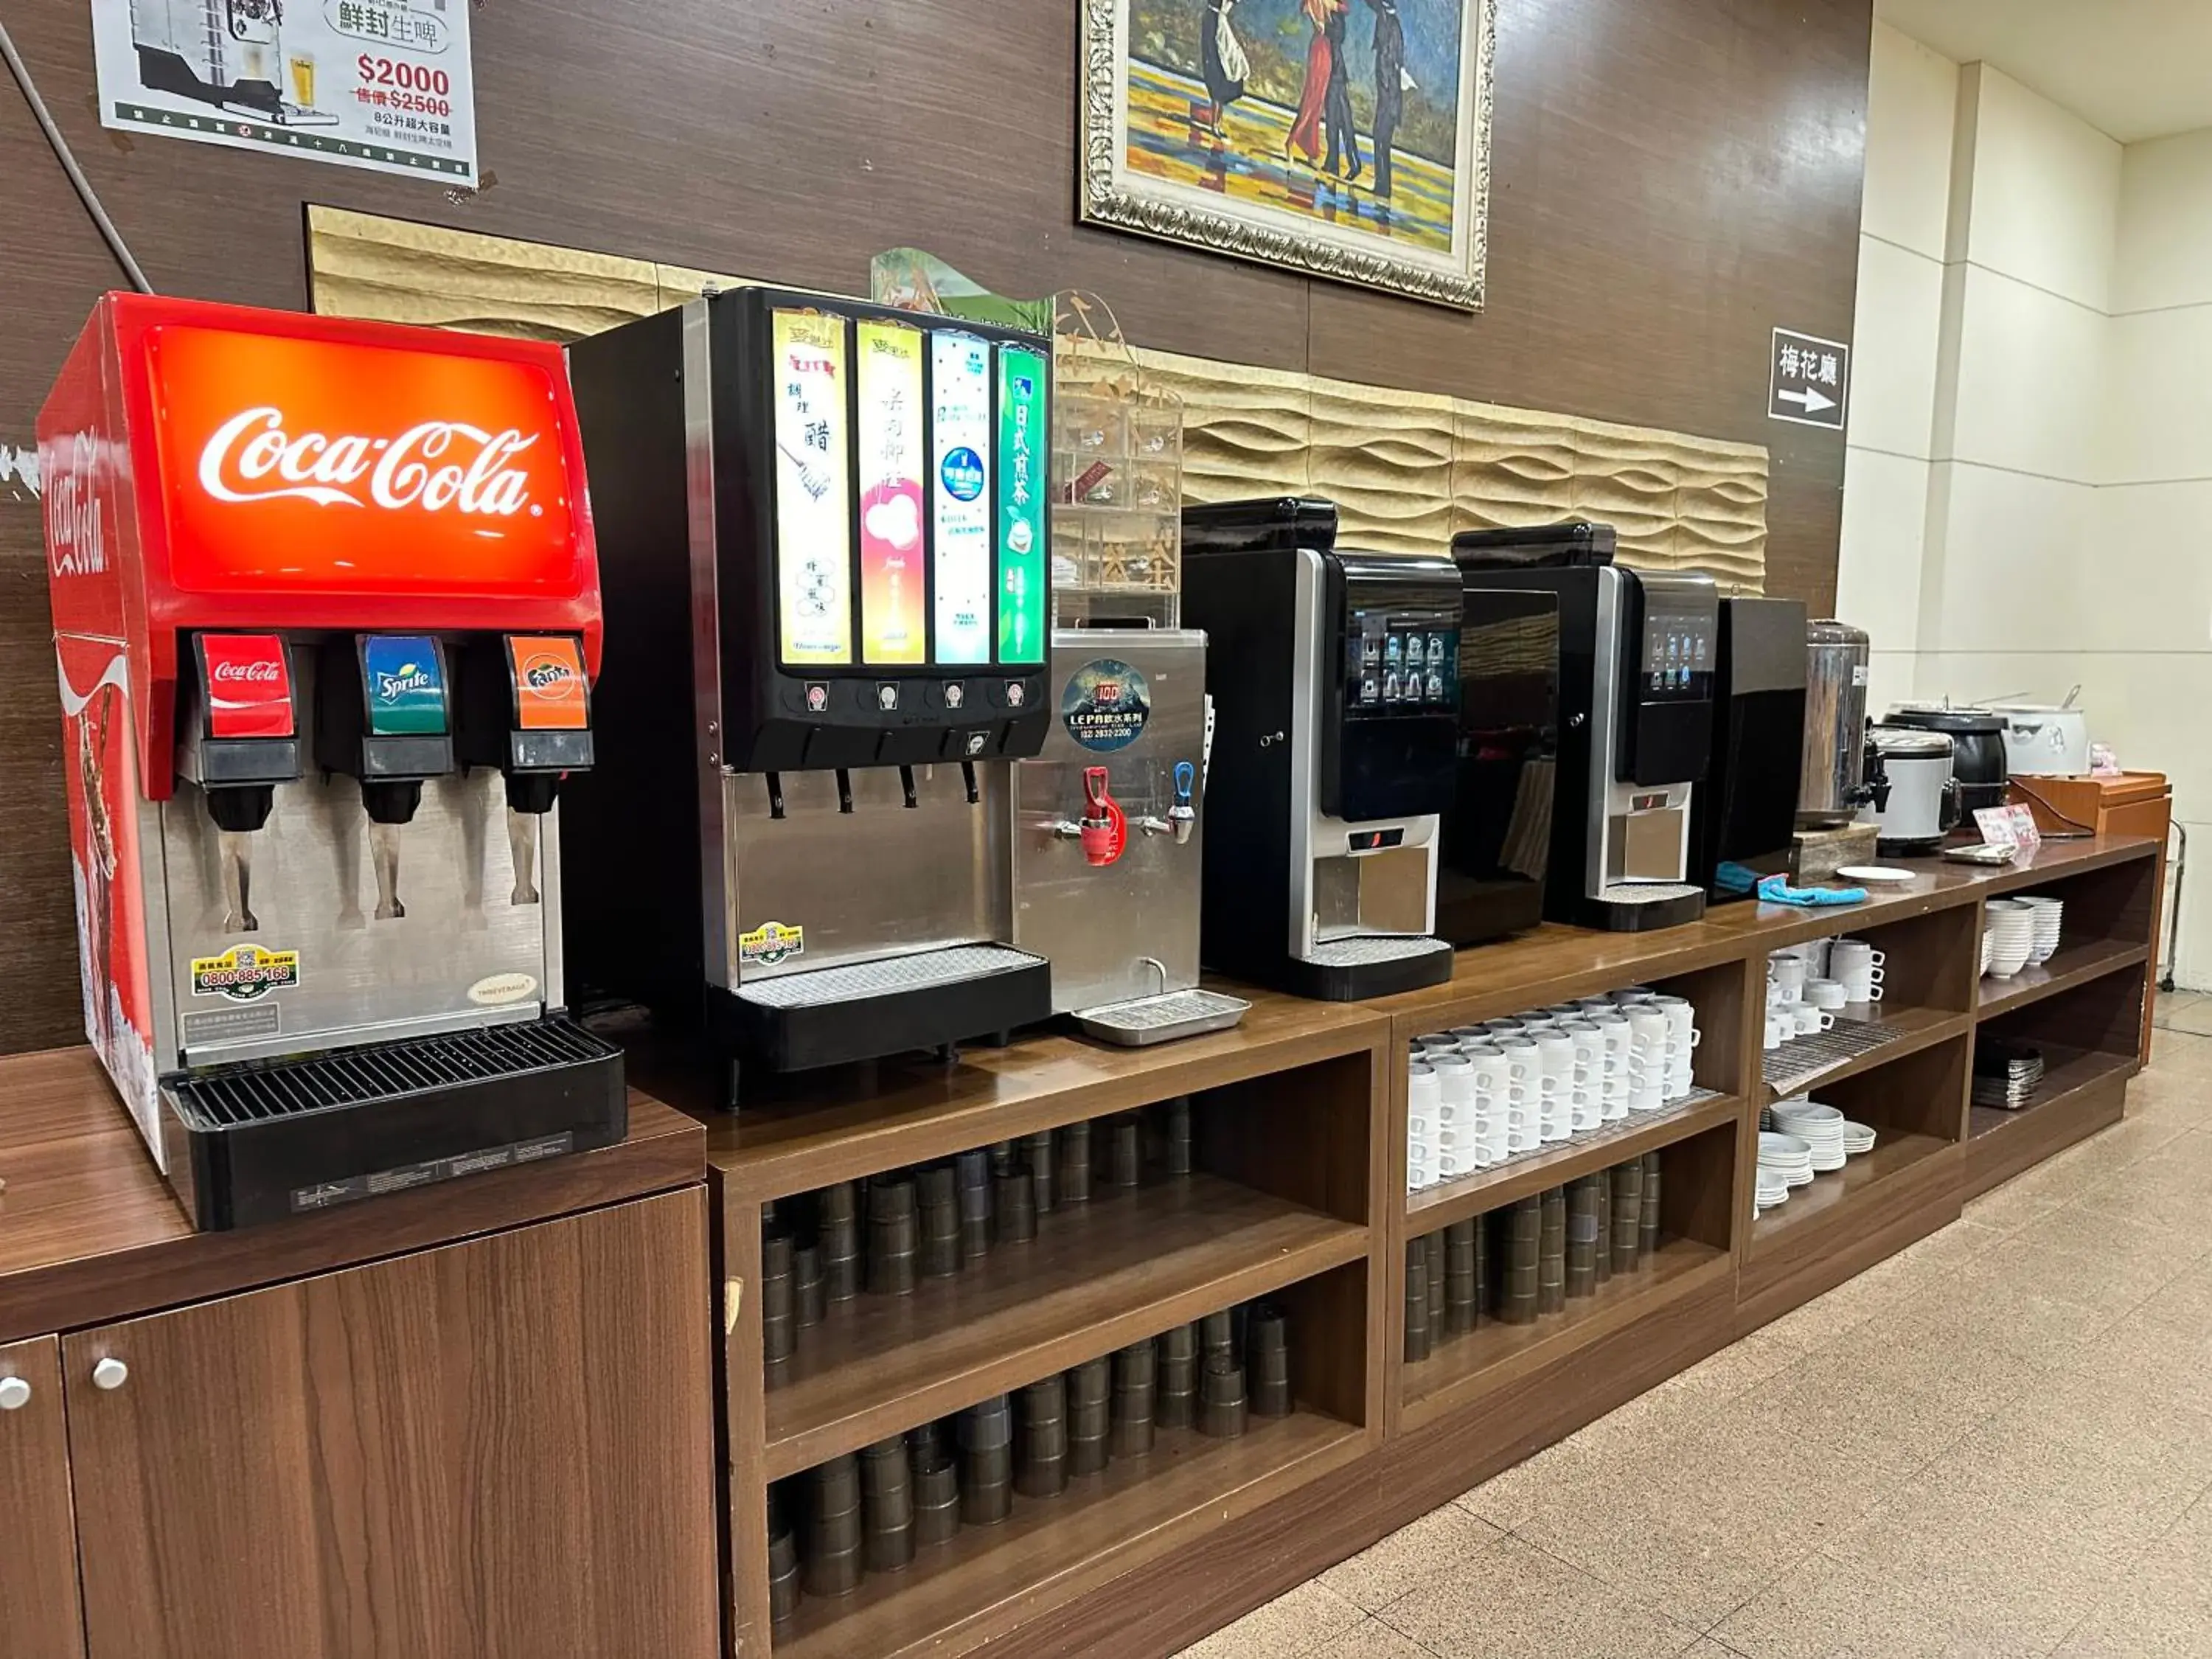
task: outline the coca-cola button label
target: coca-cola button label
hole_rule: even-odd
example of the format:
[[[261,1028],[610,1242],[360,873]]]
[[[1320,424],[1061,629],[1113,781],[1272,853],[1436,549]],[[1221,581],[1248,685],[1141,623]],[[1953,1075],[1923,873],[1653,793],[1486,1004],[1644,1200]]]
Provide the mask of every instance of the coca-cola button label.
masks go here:
[[[588,724],[584,671],[579,641],[572,636],[509,636],[507,642],[515,690],[519,723],[523,729],[584,729]]]
[[[276,635],[202,635],[201,652],[205,671],[209,736],[217,738],[284,738],[296,734],[288,662],[281,639]]]

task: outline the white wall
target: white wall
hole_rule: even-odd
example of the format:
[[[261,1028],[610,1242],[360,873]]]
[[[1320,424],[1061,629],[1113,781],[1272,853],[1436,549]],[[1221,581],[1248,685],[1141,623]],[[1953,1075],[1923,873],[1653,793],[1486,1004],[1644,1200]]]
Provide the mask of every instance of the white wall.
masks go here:
[[[1954,65],[1877,21],[1870,75],[1867,173],[1838,611],[1875,635],[1875,707],[1912,695],[1972,700],[2016,693],[2055,701],[2079,684],[2095,738],[2113,746],[2124,765],[2167,772],[2201,860],[2186,896],[2178,978],[2191,987],[2212,982],[2212,749],[2199,734],[2212,708],[2212,131],[2124,147],[1984,64]]]
[[[2081,618],[2090,655],[2081,672],[2099,735],[2114,744],[2124,762],[2167,771],[2174,784],[2176,816],[2188,825],[2196,865],[2185,885],[2178,980],[2192,988],[2212,986],[2212,749],[2205,735],[2212,705],[2212,131],[2131,145],[2125,150],[2115,259],[2096,552],[2100,590]]]
[[[1875,646],[1869,703],[1881,708],[1913,693],[1918,640],[1923,552],[1931,468],[1937,356],[1948,215],[1952,145],[1960,73],[1959,66],[1877,20],[1873,29],[1864,191],[1836,614],[1870,632]]]

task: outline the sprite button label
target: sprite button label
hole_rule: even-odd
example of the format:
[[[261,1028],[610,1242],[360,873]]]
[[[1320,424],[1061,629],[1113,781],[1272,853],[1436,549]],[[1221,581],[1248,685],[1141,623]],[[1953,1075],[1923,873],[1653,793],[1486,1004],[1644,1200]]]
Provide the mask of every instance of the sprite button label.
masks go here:
[[[363,640],[362,657],[371,733],[381,735],[445,733],[448,728],[446,688],[441,656],[434,640],[421,635],[373,635]]]
[[[1046,363],[1039,353],[1024,347],[1002,344],[999,349],[998,483],[999,486],[998,617],[999,660],[1012,664],[1041,664],[1045,660],[1045,538],[1043,447],[1047,435]]]

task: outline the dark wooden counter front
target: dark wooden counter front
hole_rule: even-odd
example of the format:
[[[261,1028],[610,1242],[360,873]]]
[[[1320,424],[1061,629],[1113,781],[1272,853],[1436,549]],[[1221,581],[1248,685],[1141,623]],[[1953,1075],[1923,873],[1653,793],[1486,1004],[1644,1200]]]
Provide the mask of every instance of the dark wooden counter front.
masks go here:
[[[0,1059],[0,1341],[86,1325],[380,1258],[702,1181],[705,1132],[696,1121],[633,1089],[627,1139],[605,1149],[418,1189],[315,1215],[237,1231],[196,1233],[176,1203],[92,1051],[82,1047]]]

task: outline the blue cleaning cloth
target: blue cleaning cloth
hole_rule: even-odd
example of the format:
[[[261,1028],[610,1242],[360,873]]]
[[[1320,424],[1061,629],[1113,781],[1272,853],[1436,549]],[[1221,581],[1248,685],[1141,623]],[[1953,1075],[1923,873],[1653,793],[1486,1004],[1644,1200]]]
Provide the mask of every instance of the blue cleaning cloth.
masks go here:
[[[1806,908],[1820,908],[1854,904],[1866,901],[1870,896],[1864,887],[1814,889],[1794,889],[1789,886],[1786,876],[1777,874],[1759,882],[1757,894],[1761,901]]]

